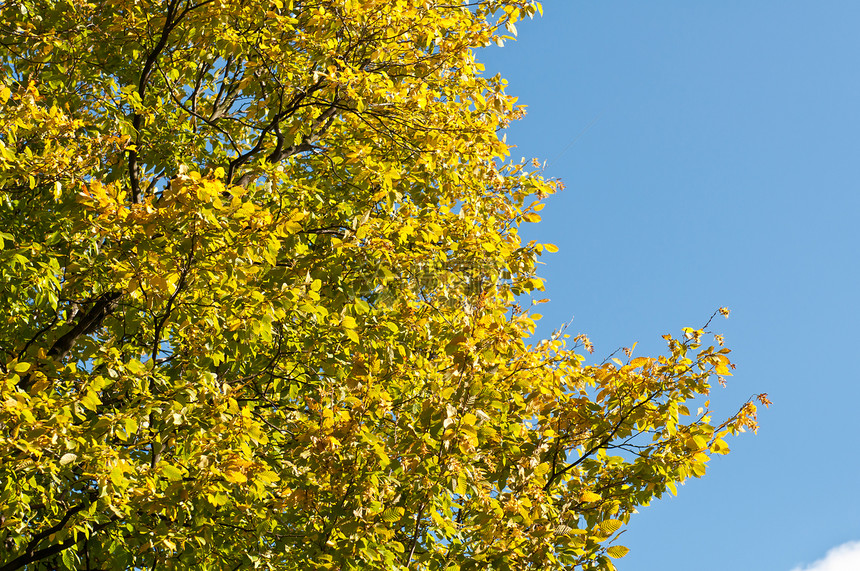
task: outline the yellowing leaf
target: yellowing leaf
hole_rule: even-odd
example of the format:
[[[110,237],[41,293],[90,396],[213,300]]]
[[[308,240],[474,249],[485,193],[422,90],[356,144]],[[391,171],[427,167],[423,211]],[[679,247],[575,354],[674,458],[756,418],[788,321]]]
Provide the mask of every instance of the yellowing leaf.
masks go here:
[[[619,545],[615,545],[607,548],[607,555],[615,559],[622,558],[629,553],[629,548]]]
[[[623,522],[619,520],[615,519],[609,519],[601,522],[598,527],[607,535],[612,534],[619,530],[623,524]]]
[[[728,444],[723,440],[718,438],[711,444],[710,448],[713,453],[718,454],[728,454],[730,450]]]
[[[175,466],[169,464],[165,464],[161,466],[161,471],[170,481],[177,481],[182,480],[183,476],[183,471]]]
[[[727,376],[733,376],[728,366],[722,362],[715,367],[715,371],[718,375]]]
[[[405,511],[403,507],[395,507],[386,509],[381,516],[383,521],[388,522],[394,522],[400,520],[403,515]]]
[[[135,433],[138,429],[138,424],[136,420],[132,418],[124,418],[123,421],[124,427],[127,433],[131,434]]]
[[[391,322],[385,322],[384,325],[387,329],[389,329],[392,333],[396,334],[400,331],[397,325]]]
[[[247,482],[247,476],[241,472],[232,470],[228,470],[224,472],[224,476],[225,480],[232,483],[241,484]]]
[[[125,476],[125,472],[121,466],[118,465],[111,469],[110,474],[110,478],[113,484],[118,487],[124,487],[127,485],[128,481]]]
[[[92,391],[88,391],[80,400],[81,404],[86,408],[92,411],[98,411],[98,405],[102,404],[102,401],[98,397],[96,393]]]

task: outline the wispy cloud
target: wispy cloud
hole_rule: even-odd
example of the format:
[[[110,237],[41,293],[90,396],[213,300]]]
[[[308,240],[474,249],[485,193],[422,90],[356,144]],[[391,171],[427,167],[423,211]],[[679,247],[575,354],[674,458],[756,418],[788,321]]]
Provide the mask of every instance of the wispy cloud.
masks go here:
[[[842,544],[828,551],[824,558],[817,561],[806,566],[799,566],[791,571],[856,571],[860,570],[860,541],[855,541]]]

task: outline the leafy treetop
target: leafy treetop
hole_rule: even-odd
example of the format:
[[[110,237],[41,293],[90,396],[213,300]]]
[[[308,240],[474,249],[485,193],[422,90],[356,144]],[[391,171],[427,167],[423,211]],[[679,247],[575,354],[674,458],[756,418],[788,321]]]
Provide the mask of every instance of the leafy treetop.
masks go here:
[[[544,288],[535,271],[538,257],[555,246],[519,240],[518,226],[540,220],[541,199],[557,188],[529,163],[512,161],[498,132],[523,114],[500,77],[484,77],[474,49],[509,39],[518,21],[541,9],[527,0],[477,0],[469,4],[431,0],[15,0],[0,4],[0,504],[0,569],[174,568],[179,569],[609,569],[627,550],[613,541],[633,512],[692,476],[702,476],[710,454],[727,452],[723,436],[756,425],[753,403],[716,426],[706,406],[693,416],[684,404],[708,393],[713,375],[730,375],[728,349],[703,344],[704,329],[668,339],[668,354],[588,365],[578,350],[591,348],[586,337],[559,333],[544,341],[530,342],[539,315],[516,302]]]

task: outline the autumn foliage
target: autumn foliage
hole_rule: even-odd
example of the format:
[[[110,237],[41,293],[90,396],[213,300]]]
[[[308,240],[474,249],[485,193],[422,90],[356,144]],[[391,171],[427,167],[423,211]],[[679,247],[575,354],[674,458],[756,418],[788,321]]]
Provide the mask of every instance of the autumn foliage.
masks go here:
[[[751,402],[723,423],[712,423],[706,406],[693,415],[684,404],[707,395],[714,377],[731,374],[727,349],[705,343],[706,331],[689,329],[660,356],[587,364],[585,336],[531,339],[538,316],[526,301],[543,289],[535,263],[555,246],[521,241],[517,228],[540,219],[541,199],[557,189],[529,162],[512,161],[499,132],[522,114],[500,78],[484,77],[474,48],[504,42],[540,6],[525,0],[483,0],[466,4],[433,0],[14,0],[0,6],[0,569],[610,569],[628,550],[613,541],[633,512],[690,477],[703,476],[709,455],[726,453],[725,435],[756,424]]]

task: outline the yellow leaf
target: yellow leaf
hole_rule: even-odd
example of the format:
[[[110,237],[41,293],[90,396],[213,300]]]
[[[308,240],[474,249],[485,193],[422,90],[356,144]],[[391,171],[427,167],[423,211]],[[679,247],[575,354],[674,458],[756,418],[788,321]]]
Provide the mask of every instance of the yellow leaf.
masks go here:
[[[710,449],[713,453],[718,454],[728,454],[730,450],[726,442],[722,439],[717,438],[711,445]]]
[[[385,510],[382,514],[382,520],[389,523],[397,521],[404,515],[405,509],[401,507],[393,507]]]
[[[183,478],[183,474],[182,470],[172,465],[168,464],[164,464],[161,468],[162,473],[171,481],[178,481]]]
[[[124,427],[127,433],[132,434],[138,431],[138,424],[136,420],[132,418],[124,418],[123,421]]]
[[[80,400],[81,404],[86,408],[94,412],[97,411],[97,407],[102,403],[95,392],[91,391],[85,394]]]
[[[629,551],[629,548],[620,545],[616,545],[607,549],[607,555],[611,557],[616,559],[621,558],[627,555]]]
[[[125,477],[123,468],[118,465],[113,468],[110,472],[110,478],[114,485],[118,487],[122,487],[126,485],[128,481]]]
[[[718,375],[725,376],[732,376],[730,369],[726,365],[726,364],[721,362],[720,364],[715,367],[715,371]]]
[[[244,473],[237,471],[229,470],[224,472],[224,478],[229,482],[239,484],[244,483],[248,480]]]
[[[598,526],[604,533],[608,534],[612,534],[619,530],[624,523],[616,519],[609,519],[600,523]]]

